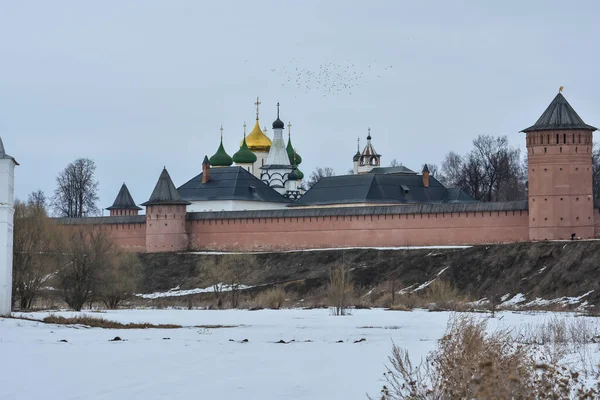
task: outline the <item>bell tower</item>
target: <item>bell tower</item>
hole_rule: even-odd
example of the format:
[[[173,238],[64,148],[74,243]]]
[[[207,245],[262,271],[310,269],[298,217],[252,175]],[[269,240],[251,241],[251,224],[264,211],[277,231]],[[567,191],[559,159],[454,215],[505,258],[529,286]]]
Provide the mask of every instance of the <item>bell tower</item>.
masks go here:
[[[529,215],[529,240],[552,240],[569,239],[573,236],[584,238],[594,238],[594,227],[592,173],[592,133],[597,129],[585,123],[563,96],[561,87],[559,92],[535,124],[523,130],[526,134],[529,184],[528,189]]]

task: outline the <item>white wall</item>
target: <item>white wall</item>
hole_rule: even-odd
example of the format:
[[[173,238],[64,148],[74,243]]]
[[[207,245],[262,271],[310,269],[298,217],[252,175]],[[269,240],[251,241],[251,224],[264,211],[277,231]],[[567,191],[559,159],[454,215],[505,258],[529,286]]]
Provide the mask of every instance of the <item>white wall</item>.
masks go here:
[[[13,233],[14,199],[14,163],[12,159],[0,159],[0,315],[6,315],[10,313],[12,304],[11,298],[12,292]]]
[[[277,203],[254,201],[224,200],[220,201],[189,201],[193,204],[187,206],[187,212],[225,211],[261,210],[278,209],[285,209],[287,203]]]

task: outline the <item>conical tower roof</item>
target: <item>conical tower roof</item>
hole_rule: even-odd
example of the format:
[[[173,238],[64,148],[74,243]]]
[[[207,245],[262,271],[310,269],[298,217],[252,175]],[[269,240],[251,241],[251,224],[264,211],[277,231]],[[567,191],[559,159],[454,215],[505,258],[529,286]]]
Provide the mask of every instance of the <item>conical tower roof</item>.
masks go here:
[[[107,210],[118,209],[129,209],[140,210],[143,208],[138,207],[135,203],[125,183],[124,182],[112,206],[108,207]]]
[[[168,172],[165,166],[152,193],[149,200],[141,205],[145,206],[158,205],[188,205],[192,203],[182,200]]]
[[[249,150],[247,144],[245,135],[240,149],[240,150],[233,155],[233,160],[236,164],[247,163],[253,164],[257,160],[257,156],[253,152]]]
[[[523,130],[522,132],[528,132],[546,130],[568,130],[577,129],[590,130],[594,131],[598,129],[589,125],[584,122],[567,101],[560,91],[535,124]]]
[[[216,167],[223,167],[232,166],[233,160],[227,153],[224,148],[222,138],[218,149],[216,153],[209,159],[211,166]]]

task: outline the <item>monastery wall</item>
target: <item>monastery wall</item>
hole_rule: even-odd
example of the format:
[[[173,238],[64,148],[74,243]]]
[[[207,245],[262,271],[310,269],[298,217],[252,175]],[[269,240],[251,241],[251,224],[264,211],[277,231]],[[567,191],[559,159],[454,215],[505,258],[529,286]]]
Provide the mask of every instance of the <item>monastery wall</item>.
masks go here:
[[[105,231],[117,246],[126,251],[132,251],[141,252],[146,250],[146,230],[145,215],[138,216],[101,217],[83,218],[61,218],[57,221],[67,229],[75,229],[81,227],[93,227]]]
[[[516,242],[529,240],[528,210],[514,210],[510,211],[489,211],[355,215],[239,218],[217,218],[187,219],[191,250],[250,251],[270,251],[300,249],[338,247],[381,247],[478,244]]]

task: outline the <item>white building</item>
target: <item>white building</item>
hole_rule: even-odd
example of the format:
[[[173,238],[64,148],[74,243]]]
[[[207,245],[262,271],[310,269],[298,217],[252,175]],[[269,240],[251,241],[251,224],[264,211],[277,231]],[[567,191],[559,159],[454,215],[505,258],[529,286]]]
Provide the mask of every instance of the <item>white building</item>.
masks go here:
[[[6,315],[10,313],[12,304],[11,298],[12,294],[12,275],[13,253],[13,229],[14,207],[14,168],[18,164],[13,157],[6,154],[1,138],[0,139],[0,315]]]

